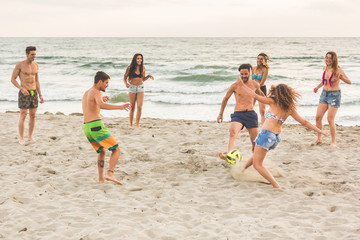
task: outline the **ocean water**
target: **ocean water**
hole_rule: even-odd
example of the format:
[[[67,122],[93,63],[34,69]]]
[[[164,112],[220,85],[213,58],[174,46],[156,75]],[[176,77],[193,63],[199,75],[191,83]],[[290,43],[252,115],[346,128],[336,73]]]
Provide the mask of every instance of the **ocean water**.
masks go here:
[[[341,82],[342,102],[336,118],[336,123],[343,125],[360,125],[360,38],[0,38],[0,112],[17,110],[17,90],[10,82],[12,72],[16,63],[25,59],[25,46],[34,45],[38,48],[36,62],[40,65],[39,78],[45,102],[39,106],[38,112],[66,113],[81,112],[81,99],[84,91],[92,86],[95,73],[101,69],[111,76],[110,86],[105,94],[110,96],[111,103],[128,102],[127,90],[123,82],[123,75],[132,58],[135,53],[143,53],[146,73],[155,76],[155,81],[149,80],[144,83],[146,90],[142,117],[215,121],[223,98],[230,85],[239,77],[238,66],[243,63],[256,64],[256,57],[262,51],[270,56],[270,72],[266,83],[268,88],[273,84],[285,83],[295,88],[303,96],[298,106],[298,112],[306,119],[314,123],[317,106],[321,90],[313,94],[313,89],[321,80],[325,53],[332,50],[338,53],[340,65],[352,82],[351,86]],[[102,114],[107,117],[125,117],[129,114],[124,111],[112,111],[102,110]],[[229,121],[235,102],[232,96],[224,113],[224,120]],[[295,123],[293,119],[289,118],[288,122]],[[254,108],[258,112],[258,105]],[[326,123],[326,115],[323,122]]]

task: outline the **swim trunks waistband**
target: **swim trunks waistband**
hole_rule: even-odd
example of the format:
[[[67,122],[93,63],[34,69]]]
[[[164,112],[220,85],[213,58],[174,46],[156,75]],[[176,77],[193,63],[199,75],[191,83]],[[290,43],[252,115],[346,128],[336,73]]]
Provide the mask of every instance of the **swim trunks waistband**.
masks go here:
[[[84,122],[84,124],[93,123],[91,122],[101,121],[101,119],[96,119],[98,120],[93,120],[89,122]]]

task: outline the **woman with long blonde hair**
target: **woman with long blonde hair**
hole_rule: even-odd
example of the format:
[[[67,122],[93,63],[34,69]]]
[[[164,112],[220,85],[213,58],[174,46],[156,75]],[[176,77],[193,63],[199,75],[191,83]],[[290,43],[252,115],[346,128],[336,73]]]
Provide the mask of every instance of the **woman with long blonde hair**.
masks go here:
[[[332,51],[326,53],[325,58],[325,65],[323,68],[322,82],[312,90],[316,93],[320,87],[324,87],[320,97],[316,115],[316,125],[319,129],[323,129],[322,120],[324,115],[327,111],[327,118],[329,125],[331,137],[331,146],[336,146],[336,132],[335,117],[338,110],[340,106],[341,99],[340,80],[341,80],[348,84],[351,84],[351,82],[342,69],[338,65],[338,58],[336,53]],[[317,134],[317,139],[310,145],[315,145],[322,144],[323,142],[321,134]]]
[[[270,105],[269,109],[265,114],[265,120],[261,130],[255,140],[255,148],[253,154],[246,163],[242,171],[245,171],[249,166],[253,165],[256,170],[267,180],[271,183],[274,188],[280,188],[280,186],[270,172],[262,165],[268,151],[274,149],[279,143],[281,139],[280,138],[281,126],[290,115],[298,122],[304,126],[326,136],[330,135],[323,131],[302,118],[297,112],[296,107],[296,103],[300,95],[292,88],[285,84],[280,84],[276,86],[272,86],[267,97],[258,95],[244,84],[243,83],[243,88],[257,100],[264,104]]]

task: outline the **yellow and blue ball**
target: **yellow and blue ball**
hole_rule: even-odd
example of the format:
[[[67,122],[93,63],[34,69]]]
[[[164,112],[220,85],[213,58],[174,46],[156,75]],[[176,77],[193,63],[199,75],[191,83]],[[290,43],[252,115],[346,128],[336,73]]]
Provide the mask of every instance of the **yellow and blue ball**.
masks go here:
[[[231,150],[233,151],[229,151],[226,157],[227,161],[235,166],[236,162],[240,162],[241,160],[241,153],[237,150]]]

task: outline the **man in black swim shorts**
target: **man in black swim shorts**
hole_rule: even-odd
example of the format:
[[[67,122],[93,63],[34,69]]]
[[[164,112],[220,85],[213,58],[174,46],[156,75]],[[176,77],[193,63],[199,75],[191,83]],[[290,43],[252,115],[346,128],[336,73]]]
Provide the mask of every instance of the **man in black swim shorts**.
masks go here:
[[[246,86],[253,90],[260,95],[264,95],[260,89],[260,85],[255,81],[248,81],[250,76],[251,68],[251,64],[242,64],[239,68],[240,75],[241,79],[239,77],[237,82],[233,83],[230,87],[222,101],[220,112],[217,118],[217,122],[220,123],[223,121],[223,113],[227,104],[228,100],[234,92],[236,103],[234,111],[231,115],[231,123],[229,129],[230,134],[228,146],[228,152],[235,149],[236,145],[236,139],[240,131],[245,127],[248,129],[250,140],[252,144],[252,152],[255,146],[254,140],[258,134],[258,118],[257,114],[254,110],[254,98],[248,94],[238,82],[242,80]],[[224,153],[219,153],[220,158],[226,159]]]

